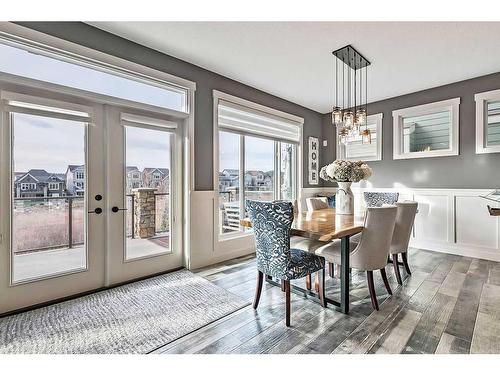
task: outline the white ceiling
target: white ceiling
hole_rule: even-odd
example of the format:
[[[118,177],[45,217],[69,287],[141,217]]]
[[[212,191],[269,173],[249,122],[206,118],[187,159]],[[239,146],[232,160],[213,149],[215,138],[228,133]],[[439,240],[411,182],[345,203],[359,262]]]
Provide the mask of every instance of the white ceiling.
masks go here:
[[[92,25],[141,44],[192,63],[225,76],[322,113],[330,111],[333,99],[333,51],[350,43],[373,63],[369,71],[369,101],[374,101],[500,71],[500,49],[497,44],[500,33],[500,23],[458,22],[449,23],[443,22],[428,23],[418,22],[257,22],[91,22]]]

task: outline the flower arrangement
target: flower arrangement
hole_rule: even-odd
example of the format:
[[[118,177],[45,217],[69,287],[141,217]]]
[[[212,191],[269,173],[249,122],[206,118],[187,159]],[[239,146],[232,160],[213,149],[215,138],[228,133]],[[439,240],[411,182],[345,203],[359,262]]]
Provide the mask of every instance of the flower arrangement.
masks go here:
[[[321,168],[320,172],[320,176],[323,180],[331,182],[358,182],[362,180],[367,180],[372,174],[372,170],[367,164],[362,161],[337,160]]]

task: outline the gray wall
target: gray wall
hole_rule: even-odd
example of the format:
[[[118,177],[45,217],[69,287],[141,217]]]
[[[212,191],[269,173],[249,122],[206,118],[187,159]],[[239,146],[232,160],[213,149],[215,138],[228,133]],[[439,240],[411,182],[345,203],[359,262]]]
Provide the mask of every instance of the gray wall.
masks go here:
[[[140,45],[80,22],[16,22],[21,25],[97,50],[196,82],[197,86],[195,98],[195,186],[196,190],[213,190],[213,105],[212,90],[218,90],[304,118],[304,144],[307,145],[307,138],[312,135],[321,139],[322,123],[322,115],[316,112],[266,93],[217,74],[194,65]],[[303,179],[304,187],[308,187],[307,174],[307,150],[305,146],[303,150],[304,172]]]
[[[369,114],[383,113],[383,144],[382,161],[369,163],[374,173],[370,181],[376,187],[392,187],[394,183],[399,183],[408,187],[421,188],[489,188],[500,187],[500,153],[494,154],[475,154],[475,109],[474,94],[500,88],[500,73],[493,74],[451,84],[409,94],[369,104],[368,109]],[[460,131],[460,154],[456,156],[401,160],[393,160],[393,124],[392,111],[399,109],[448,99],[461,97],[459,117]],[[323,116],[323,135],[329,142],[329,147],[323,148],[322,159],[323,164],[328,163],[335,159],[334,146],[332,141],[335,134],[328,115]],[[332,185],[325,182],[325,186]]]

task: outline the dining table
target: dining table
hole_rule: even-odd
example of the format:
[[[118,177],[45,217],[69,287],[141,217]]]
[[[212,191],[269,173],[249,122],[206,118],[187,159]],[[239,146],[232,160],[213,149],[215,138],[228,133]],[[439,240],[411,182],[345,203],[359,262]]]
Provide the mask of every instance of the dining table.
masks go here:
[[[340,278],[340,301],[335,300],[325,295],[325,301],[339,309],[343,313],[348,314],[349,308],[350,264],[349,266],[350,244],[350,237],[362,231],[364,227],[364,213],[346,214],[336,214],[334,207],[320,210],[299,212],[294,214],[294,219],[291,228],[290,235],[302,237],[327,243],[333,241],[340,241],[341,253]],[[294,293],[311,299],[316,302],[320,303],[319,294],[315,291],[302,288],[296,285],[292,285],[290,290]],[[252,224],[249,218],[240,219],[240,225],[247,228],[251,228]],[[269,277],[266,277],[267,282],[277,286],[282,285]]]

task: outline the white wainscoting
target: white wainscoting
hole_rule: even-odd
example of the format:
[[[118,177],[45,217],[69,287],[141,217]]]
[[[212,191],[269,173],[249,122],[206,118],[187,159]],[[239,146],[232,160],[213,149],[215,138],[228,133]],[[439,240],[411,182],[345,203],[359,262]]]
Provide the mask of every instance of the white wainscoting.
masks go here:
[[[411,246],[429,250],[467,256],[477,258],[500,261],[500,219],[490,216],[487,209],[488,204],[493,207],[499,207],[494,203],[479,197],[492,191],[494,189],[415,189],[403,187],[399,188],[371,188],[353,187],[353,191],[360,206],[364,204],[362,196],[364,191],[388,191],[400,193],[399,201],[414,200],[419,203],[418,212],[415,220],[414,231],[410,244]]]
[[[189,246],[187,259],[189,259],[187,266],[188,269],[196,269],[231,259],[250,254],[255,252],[253,237],[252,235],[247,235],[221,241],[216,237],[214,225],[215,191],[192,191],[190,194],[190,217]]]

